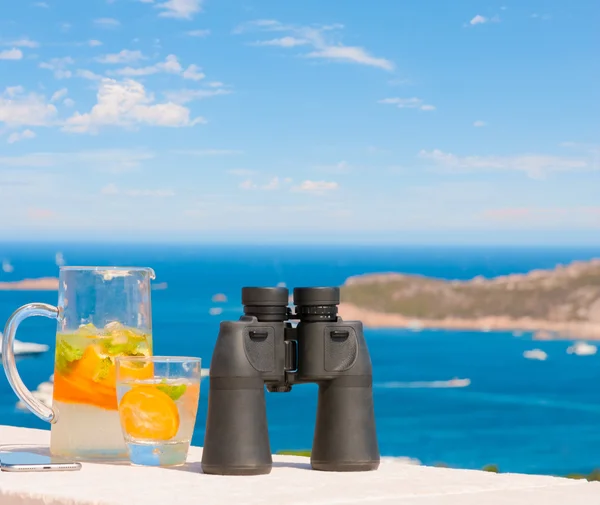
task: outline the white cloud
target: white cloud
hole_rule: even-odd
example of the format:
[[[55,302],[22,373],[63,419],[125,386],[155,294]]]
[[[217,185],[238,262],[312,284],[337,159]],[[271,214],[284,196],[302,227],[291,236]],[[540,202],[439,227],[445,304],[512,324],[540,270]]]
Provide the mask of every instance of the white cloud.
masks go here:
[[[83,69],[79,69],[75,72],[77,76],[88,80],[102,80],[104,77],[89,70]]]
[[[39,47],[39,43],[33,41],[28,38],[23,38],[0,44],[5,46],[20,47],[35,48]]]
[[[182,72],[182,68],[176,56],[171,54],[166,57],[165,62],[159,62],[154,65],[138,68],[126,67],[113,72],[118,75],[129,76],[141,76],[150,75],[163,72],[166,73],[171,73],[178,74]]]
[[[395,78],[397,79],[392,79],[387,82],[391,86],[400,86],[413,84],[411,80],[406,78]]]
[[[118,194],[119,190],[117,186],[113,183],[111,183],[101,189],[101,194],[106,195],[114,195]]]
[[[262,46],[269,46],[292,47],[309,44],[310,43],[306,40],[290,36],[285,37],[279,38],[263,41],[253,43],[253,45]]]
[[[224,149],[202,149],[200,150],[174,150],[170,152],[177,154],[200,156],[211,156],[234,155],[238,155],[244,153],[238,150]]]
[[[36,137],[36,133],[28,129],[25,130],[21,132],[15,132],[9,135],[6,141],[10,144],[23,140],[28,139],[32,139]]]
[[[350,168],[350,164],[346,161],[343,160],[331,165],[316,165],[314,168],[322,172],[333,173],[337,173],[337,174],[349,172]]]
[[[231,93],[231,91],[218,88],[220,89],[207,89],[191,90],[187,89],[165,92],[165,95],[169,101],[179,104],[183,104],[188,103],[194,100],[199,100],[221,95],[226,95]]]
[[[247,176],[255,174],[255,170],[245,169],[232,169],[227,171],[229,172],[227,173],[237,176]]]
[[[267,184],[262,187],[262,189],[267,190],[274,190],[279,189],[280,185],[280,182],[278,177],[273,177]]]
[[[307,56],[311,58],[322,58],[347,61],[381,68],[387,70],[393,70],[393,65],[389,60],[381,58],[376,58],[368,54],[363,48],[347,46],[329,46],[317,51],[309,53]]]
[[[468,25],[466,23],[465,26],[475,26],[480,24],[484,24],[490,22],[495,23],[499,23],[501,20],[499,16],[495,15],[490,18],[481,15],[477,15],[471,19]]]
[[[163,10],[158,16],[182,19],[192,19],[194,15],[202,11],[201,10],[203,0],[167,0],[167,1],[156,5],[156,7]]]
[[[484,220],[494,222],[495,226],[507,225],[514,229],[514,227],[534,227],[552,228],[565,227],[571,229],[582,227],[596,229],[600,229],[600,206],[552,207],[514,206],[516,207],[498,207],[485,209],[480,215]]]
[[[63,104],[67,107],[71,108],[72,107],[75,105],[75,101],[70,98],[65,98],[67,99],[63,100]]]
[[[548,172],[587,170],[591,168],[590,163],[584,159],[569,158],[565,157],[533,154],[527,154],[512,156],[481,156],[477,155],[471,156],[459,156],[436,149],[432,151],[420,150],[419,157],[429,160],[440,166],[453,171],[492,170],[507,170],[522,171],[532,178],[543,178]]]
[[[206,84],[210,87],[217,88],[223,87],[224,85],[224,83],[217,81],[213,81]]]
[[[207,76],[203,73],[199,71],[202,70],[197,65],[191,64],[183,73],[183,78],[186,79],[197,81],[204,79]]]
[[[4,92],[4,95],[8,96],[8,97],[12,98],[24,92],[24,88],[21,86],[10,86],[12,87],[7,87]]]
[[[242,189],[247,190],[256,189],[257,187],[257,185],[251,180],[245,180],[239,184],[239,188]]]
[[[176,193],[171,189],[156,189],[152,190],[148,189],[121,189],[114,184],[111,183],[101,189],[100,194],[107,196],[123,195],[129,197],[153,197],[157,198],[174,197]]]
[[[49,8],[49,5],[45,2],[35,2],[33,5],[37,7],[44,8]]]
[[[196,30],[192,30],[185,33],[189,36],[194,37],[206,37],[211,33],[210,30],[206,29],[200,29]]]
[[[0,96],[0,123],[5,123],[8,127],[31,126],[45,126],[52,123],[57,113],[57,109],[54,105],[46,103],[44,96],[33,93],[25,94],[21,86],[7,88]]]
[[[298,186],[294,188],[295,191],[306,192],[316,194],[322,194],[330,191],[337,190],[339,186],[337,182],[329,181],[317,181],[305,180]]]
[[[118,27],[121,23],[117,19],[111,18],[99,18],[94,20],[94,24],[99,27],[104,28],[114,28]]]
[[[414,97],[410,98],[389,98],[383,99],[378,101],[378,103],[395,105],[399,108],[417,108],[424,111],[432,111],[436,109],[434,105],[428,104],[424,104],[422,99]]]
[[[93,39],[88,41],[88,45],[91,47],[97,47],[103,45],[101,41]]]
[[[22,51],[16,48],[12,48],[12,49],[0,51],[0,60],[18,60],[22,59],[23,55]]]
[[[53,167],[62,168],[71,166],[77,168],[82,166],[95,167],[103,171],[116,172],[122,172],[137,167],[144,161],[155,158],[154,153],[143,150],[116,149],[61,152],[42,152],[10,157],[0,157],[0,166],[19,168],[25,167],[30,168],[49,168]]]
[[[475,17],[471,19],[470,24],[472,25],[483,24],[487,22],[488,20],[487,18],[481,15],[476,15]]]
[[[104,126],[110,126],[133,127],[137,125],[172,127],[192,126],[206,121],[202,118],[191,119],[189,109],[172,102],[154,104],[154,97],[147,93],[143,85],[136,81],[129,79],[121,82],[111,79],[103,79],[100,84],[99,90],[97,94],[97,104],[93,106],[90,112],[82,114],[78,112],[66,120],[63,130],[78,133],[94,133]]]
[[[344,26],[337,24],[317,27],[285,25],[275,20],[257,20],[238,26],[233,33],[243,33],[248,31],[281,32],[288,32],[285,37],[254,42],[253,45],[264,46],[276,46],[286,48],[291,48],[299,46],[311,46],[313,50],[304,55],[309,58],[319,58],[333,61],[348,62],[375,67],[390,71],[394,69],[394,65],[390,60],[373,56],[361,47],[345,45],[327,35],[330,31],[340,30]]]
[[[57,101],[66,96],[68,92],[68,88],[63,88],[61,89],[56,91],[52,96],[50,100],[52,102],[53,102]]]
[[[66,68],[74,63],[74,59],[68,56],[66,57],[57,58],[53,58],[48,62],[43,62],[39,64],[39,68],[45,69],[53,71],[55,79],[61,79],[68,78],[72,77],[72,72]]]
[[[260,185],[255,183],[253,180],[249,179],[245,180],[238,185],[239,189],[250,190],[257,190],[272,191],[280,189],[282,183],[285,184],[289,184],[293,181],[289,177],[282,180],[278,177],[272,177],[267,183]],[[248,175],[254,172],[245,170],[233,170],[228,172],[236,175]]]
[[[125,49],[118,53],[108,54],[101,56],[97,57],[96,61],[103,64],[113,64],[132,63],[140,60],[145,59],[141,51],[137,50],[133,51]]]
[[[485,122],[481,120],[478,120],[473,123],[474,128],[475,127],[482,127],[486,126],[486,122]]]

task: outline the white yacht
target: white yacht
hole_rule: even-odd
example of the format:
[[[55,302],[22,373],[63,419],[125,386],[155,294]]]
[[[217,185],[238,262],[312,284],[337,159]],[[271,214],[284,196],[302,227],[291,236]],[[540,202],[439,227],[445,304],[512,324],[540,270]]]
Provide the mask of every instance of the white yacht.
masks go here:
[[[54,375],[51,375],[48,382],[43,382],[39,384],[36,390],[32,391],[32,395],[43,404],[49,407],[53,406],[52,405],[53,393],[53,387]],[[20,399],[15,406],[20,410],[27,410],[26,406]]]
[[[527,350],[523,352],[523,357],[527,359],[535,360],[544,361],[548,358],[547,353],[540,349],[534,349],[530,350]]]
[[[65,265],[65,260],[62,252],[57,252],[55,255],[55,264],[60,267]]]
[[[14,344],[14,352],[15,356],[24,355],[30,355],[41,354],[49,350],[49,346],[44,344],[31,343],[25,342],[20,341],[15,339]],[[3,338],[2,332],[0,334],[0,357],[1,355],[1,346]]]
[[[567,348],[567,354],[574,354],[580,356],[586,356],[595,355],[597,351],[597,346],[589,344],[585,342],[577,342]]]

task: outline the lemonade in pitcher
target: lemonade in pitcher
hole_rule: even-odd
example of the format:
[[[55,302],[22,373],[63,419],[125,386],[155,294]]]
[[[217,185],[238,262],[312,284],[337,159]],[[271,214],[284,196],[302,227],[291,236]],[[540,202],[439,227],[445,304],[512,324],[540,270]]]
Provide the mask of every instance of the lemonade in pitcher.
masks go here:
[[[120,427],[117,407],[116,370],[115,358],[119,356],[150,356],[152,349],[151,334],[125,327],[116,321],[98,329],[93,324],[83,325],[73,333],[57,333],[54,380],[53,406],[59,414],[59,419],[52,427],[52,452],[67,455],[77,452],[84,443],[88,450],[106,450],[109,457],[113,451],[118,455],[124,454],[125,447]],[[132,367],[127,374],[133,379],[146,379],[146,369]],[[65,424],[60,422],[60,418],[65,416],[81,422]]]

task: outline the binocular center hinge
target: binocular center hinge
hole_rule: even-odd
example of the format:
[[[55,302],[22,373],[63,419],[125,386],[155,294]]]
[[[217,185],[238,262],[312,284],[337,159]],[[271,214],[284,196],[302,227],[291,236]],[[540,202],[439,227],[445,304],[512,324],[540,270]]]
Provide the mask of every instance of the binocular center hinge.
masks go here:
[[[298,340],[284,340],[285,351],[284,372],[297,372],[298,368]]]

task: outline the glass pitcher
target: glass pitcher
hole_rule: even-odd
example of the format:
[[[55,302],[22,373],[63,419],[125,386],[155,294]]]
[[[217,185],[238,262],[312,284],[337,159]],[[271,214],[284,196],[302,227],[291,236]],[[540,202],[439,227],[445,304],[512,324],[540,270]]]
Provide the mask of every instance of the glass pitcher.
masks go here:
[[[25,305],[16,310],[7,321],[2,344],[2,360],[8,380],[15,393],[34,414],[51,424],[51,438],[50,451],[54,455],[78,459],[119,459],[127,457],[127,453],[121,429],[117,406],[115,357],[120,356],[150,356],[152,351],[151,300],[150,281],[156,277],[151,268],[105,267],[61,267],[59,277],[58,307],[37,302]],[[56,345],[52,409],[35,398],[23,383],[16,369],[13,346],[18,325],[29,316],[41,316],[57,319]],[[151,377],[153,371],[131,368],[131,377],[143,379],[145,374]]]

